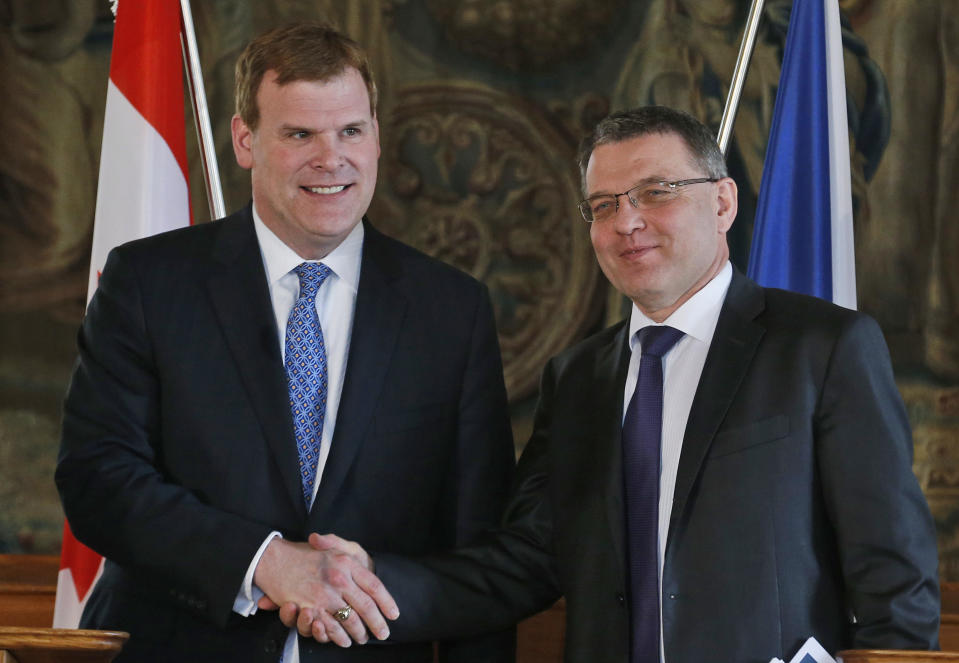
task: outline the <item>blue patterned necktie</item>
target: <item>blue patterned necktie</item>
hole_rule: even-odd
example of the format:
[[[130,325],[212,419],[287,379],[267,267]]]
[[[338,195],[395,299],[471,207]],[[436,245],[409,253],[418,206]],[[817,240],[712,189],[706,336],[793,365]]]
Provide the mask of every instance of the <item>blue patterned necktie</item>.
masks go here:
[[[316,309],[316,296],[321,285],[332,272],[327,266],[320,263],[304,262],[292,270],[299,277],[300,293],[288,319],[285,343],[285,362],[304,499],[308,510],[311,504],[319,457],[328,390],[327,359],[323,335]]]
[[[638,331],[642,352],[637,383],[627,408],[622,430],[623,462],[630,590],[631,640],[630,663],[658,663],[660,644],[658,533],[663,396],[663,372],[661,359],[684,334],[669,326],[650,326]]]

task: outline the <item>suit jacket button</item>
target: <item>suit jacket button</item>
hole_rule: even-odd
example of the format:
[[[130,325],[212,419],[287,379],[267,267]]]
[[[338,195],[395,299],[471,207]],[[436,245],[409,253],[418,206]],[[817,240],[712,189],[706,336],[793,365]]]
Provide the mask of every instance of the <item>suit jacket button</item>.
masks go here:
[[[626,602],[625,595],[619,592],[616,596],[616,600],[620,605],[625,606]]]
[[[267,654],[276,654],[278,650],[278,645],[276,641],[272,639],[268,639],[265,645],[264,649]]]
[[[670,600],[676,600],[678,597],[678,595],[674,593],[671,593],[667,595]]]

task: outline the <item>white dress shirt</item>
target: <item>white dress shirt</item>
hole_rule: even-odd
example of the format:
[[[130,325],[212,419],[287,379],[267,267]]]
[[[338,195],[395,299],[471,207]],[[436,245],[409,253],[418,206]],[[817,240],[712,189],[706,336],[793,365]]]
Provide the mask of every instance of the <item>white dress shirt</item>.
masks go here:
[[[337,247],[321,260],[332,272],[319,289],[316,299],[316,306],[326,351],[328,382],[327,404],[321,439],[321,447],[313,493],[315,498],[329,452],[335,426],[338,407],[345,375],[361,264],[364,230],[362,223],[358,223],[351,232]],[[259,218],[254,211],[254,222],[267,276],[278,332],[278,338],[281,354],[285,361],[285,332],[289,316],[299,295],[299,278],[292,270],[305,261],[279,239]]]
[[[342,242],[319,262],[330,268],[331,273],[320,287],[316,299],[317,314],[323,334],[327,358],[328,393],[316,477],[313,488],[313,501],[315,499],[329,453],[335,428],[338,406],[344,381],[360,274],[364,233],[363,223],[358,223]],[[278,340],[281,357],[285,358],[285,333],[289,316],[299,295],[299,277],[291,270],[306,261],[269,230],[253,207],[254,226],[265,270],[278,331]],[[256,602],[264,593],[252,584],[254,571],[267,545],[281,533],[273,532],[264,541],[252,561],[234,604],[234,611],[247,617],[257,611]],[[291,630],[283,651],[283,663],[299,663],[299,658],[295,630]]]
[[[659,583],[661,588],[666,541],[678,468],[687,421],[719,316],[732,276],[732,266],[728,261],[724,268],[709,282],[676,310],[662,323],[656,323],[644,314],[633,303],[629,326],[629,340],[631,355],[624,392],[623,418],[636,386],[642,349],[636,333],[644,327],[658,324],[667,325],[681,331],[685,334],[663,358],[663,400],[660,489],[658,529],[659,557],[658,561]],[[662,622],[660,618],[660,651],[663,658]],[[660,590],[660,615],[662,615],[662,594]]]

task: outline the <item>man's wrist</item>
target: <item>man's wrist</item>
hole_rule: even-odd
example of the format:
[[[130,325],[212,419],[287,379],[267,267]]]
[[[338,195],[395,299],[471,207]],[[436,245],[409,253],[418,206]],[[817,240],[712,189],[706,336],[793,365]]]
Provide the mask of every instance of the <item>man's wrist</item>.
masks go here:
[[[233,611],[244,616],[249,616],[257,612],[257,602],[264,596],[264,592],[255,582],[256,571],[263,556],[272,541],[277,538],[282,539],[282,533],[275,531],[268,535],[256,552],[247,570],[234,602]]]

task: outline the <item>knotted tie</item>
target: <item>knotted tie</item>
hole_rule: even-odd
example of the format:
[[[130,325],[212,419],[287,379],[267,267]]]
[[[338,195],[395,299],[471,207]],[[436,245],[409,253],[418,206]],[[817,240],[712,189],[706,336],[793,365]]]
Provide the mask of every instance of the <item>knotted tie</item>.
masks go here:
[[[660,639],[658,564],[658,526],[663,396],[663,372],[661,359],[684,334],[669,326],[650,326],[639,330],[638,335],[642,349],[637,384],[626,411],[622,434],[624,481],[630,586],[630,609],[632,630],[630,663],[658,663]]]
[[[286,332],[285,349],[285,360],[294,430],[298,453],[303,493],[306,506],[310,507],[317,470],[328,390],[327,361],[324,340],[316,309],[316,296],[321,285],[331,272],[327,265],[305,262],[294,268],[300,282],[300,294],[289,316]]]

